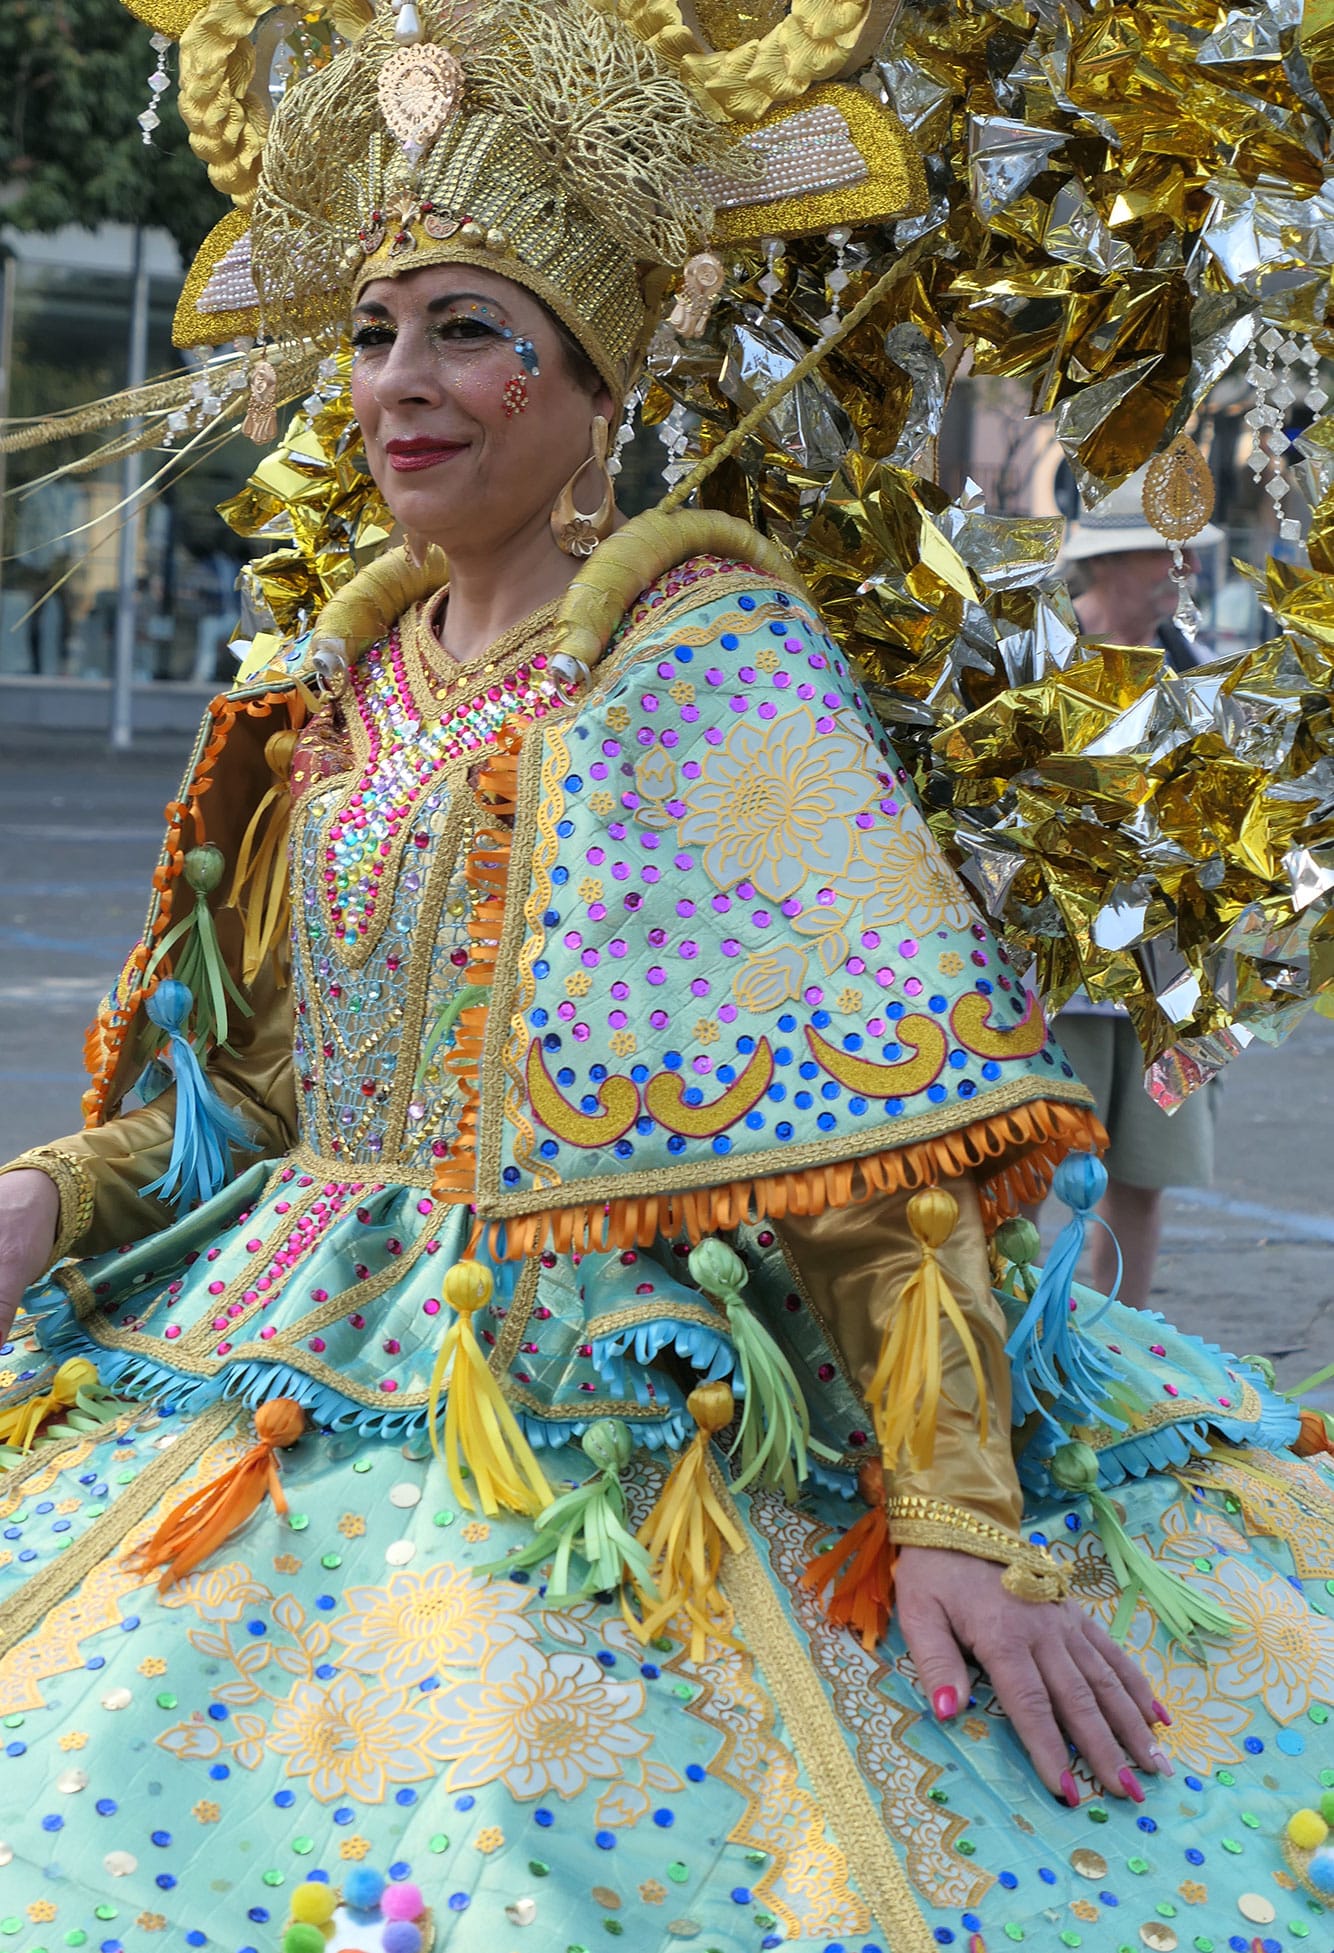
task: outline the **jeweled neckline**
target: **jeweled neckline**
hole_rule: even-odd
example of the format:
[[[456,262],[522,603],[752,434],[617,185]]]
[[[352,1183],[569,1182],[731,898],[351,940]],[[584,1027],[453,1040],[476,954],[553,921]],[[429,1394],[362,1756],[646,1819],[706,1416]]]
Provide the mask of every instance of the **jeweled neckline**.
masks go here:
[[[462,664],[454,661],[437,639],[431,617],[440,601],[438,594],[412,607],[401,620],[400,627],[408,677],[424,726],[446,719],[461,697],[477,697],[513,680],[526,655],[546,650],[555,633],[560,600],[540,606],[494,640],[482,657]]]

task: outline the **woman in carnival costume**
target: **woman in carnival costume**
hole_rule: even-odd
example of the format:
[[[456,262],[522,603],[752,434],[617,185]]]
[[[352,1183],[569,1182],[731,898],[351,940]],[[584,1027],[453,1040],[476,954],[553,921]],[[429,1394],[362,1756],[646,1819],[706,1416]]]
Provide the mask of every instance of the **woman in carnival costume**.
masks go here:
[[[171,819],[144,937],[92,1033],[88,1130],[15,1160],[0,1181],[7,1287],[32,1314],[43,1366],[12,1390],[0,1694],[8,1742],[0,1909],[51,1945],[333,1948],[552,1946],[835,1947],[1233,1945],[1320,1902],[1319,1815],[1283,1844],[1288,1809],[1334,1760],[1318,1711],[1334,1633],[1302,1595],[1304,1541],[1244,1525],[1266,1484],[1318,1515],[1325,1480],[1286,1453],[1298,1419],[1251,1368],[1071,1286],[1084,1221],[1102,1186],[1088,1098],[931,837],[904,771],[786,553],[735,518],[700,510],[617,518],[608,445],[678,276],[677,326],[697,330],[719,268],[708,241],[888,216],[911,200],[914,164],[898,128],[855,89],[798,142],[739,149],[722,112],[627,28],[581,0],[444,9],[405,2],[287,90],[249,186],[249,257],[273,354],[252,371],[261,434],[286,342],[324,343],[352,315],[352,399],[370,470],[405,540],[358,572],[304,636],[214,706]],[[1015,1211],[1053,1176],[1077,1216],[1045,1272]]]

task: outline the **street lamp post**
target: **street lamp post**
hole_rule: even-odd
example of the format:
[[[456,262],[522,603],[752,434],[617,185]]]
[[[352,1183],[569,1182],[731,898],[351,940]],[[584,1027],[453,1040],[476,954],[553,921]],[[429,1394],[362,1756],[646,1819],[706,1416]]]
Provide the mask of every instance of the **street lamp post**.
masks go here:
[[[122,524],[119,535],[117,592],[111,710],[110,743],[113,750],[129,750],[133,738],[132,705],[138,614],[137,586],[141,514],[139,496],[142,483],[143,456],[138,450],[124,456],[122,479]],[[131,389],[141,387],[146,380],[149,309],[149,274],[143,224],[135,225],[132,261],[132,299],[127,384]],[[143,423],[132,420],[129,431],[137,432]]]

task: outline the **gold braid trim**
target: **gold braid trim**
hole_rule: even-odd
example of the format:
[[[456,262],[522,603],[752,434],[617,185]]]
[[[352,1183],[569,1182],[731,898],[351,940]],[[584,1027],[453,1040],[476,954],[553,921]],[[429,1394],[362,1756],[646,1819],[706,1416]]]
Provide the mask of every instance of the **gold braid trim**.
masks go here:
[[[756,121],[774,105],[800,98],[814,84],[845,73],[879,11],[870,0],[794,0],[780,22],[767,33],[726,51],[706,51],[685,23],[678,0],[624,0],[619,11],[634,31],[661,55],[678,66],[683,78],[729,120]]]
[[[870,1907],[888,1945],[897,1953],[932,1953],[933,1939],[869,1788],[849,1749],[849,1738],[838,1720],[810,1654],[800,1642],[761,1555],[748,1538],[744,1551],[725,1556],[721,1584],[744,1640],[761,1669],[782,1716],[788,1740],[808,1774],[813,1791],[844,1856],[858,1896]],[[740,1527],[738,1511],[714,1461],[710,1459],[710,1478],[729,1516]]]
[[[95,1202],[95,1189],[91,1174],[84,1163],[63,1155],[55,1148],[40,1147],[29,1150],[0,1168],[0,1175],[16,1170],[33,1169],[43,1172],[56,1186],[59,1199],[59,1217],[56,1237],[48,1266],[64,1259],[87,1231],[92,1221]]]
[[[41,1569],[6,1605],[0,1625],[0,1659],[38,1625],[52,1607],[68,1596],[128,1535],[243,1411],[236,1401],[224,1400],[203,1411],[121,1494],[107,1513],[60,1556]]]
[[[1008,1591],[1024,1601],[1037,1602],[1065,1599],[1070,1589],[1067,1575],[1046,1552],[996,1524],[948,1502],[914,1494],[892,1496],[887,1507],[891,1539],[897,1547],[914,1546],[962,1552],[1005,1566],[1002,1584]]]
[[[267,89],[255,83],[256,50],[251,33],[272,6],[272,0],[207,0],[181,34],[179,104],[194,153],[206,163],[213,186],[242,206],[250,202],[257,186],[271,114]],[[318,9],[342,38],[354,40],[372,18],[367,0],[317,0]]]

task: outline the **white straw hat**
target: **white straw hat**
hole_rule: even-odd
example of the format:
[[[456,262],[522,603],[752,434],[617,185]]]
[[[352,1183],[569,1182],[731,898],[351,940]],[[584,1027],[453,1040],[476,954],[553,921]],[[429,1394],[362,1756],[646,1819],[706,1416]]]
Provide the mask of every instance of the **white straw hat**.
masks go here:
[[[1170,545],[1148,522],[1141,502],[1147,463],[1068,528],[1061,561],[1066,564],[1095,557],[1136,551],[1169,549]],[[1191,551],[1209,547],[1224,540],[1224,531],[1211,521],[1182,545]]]

